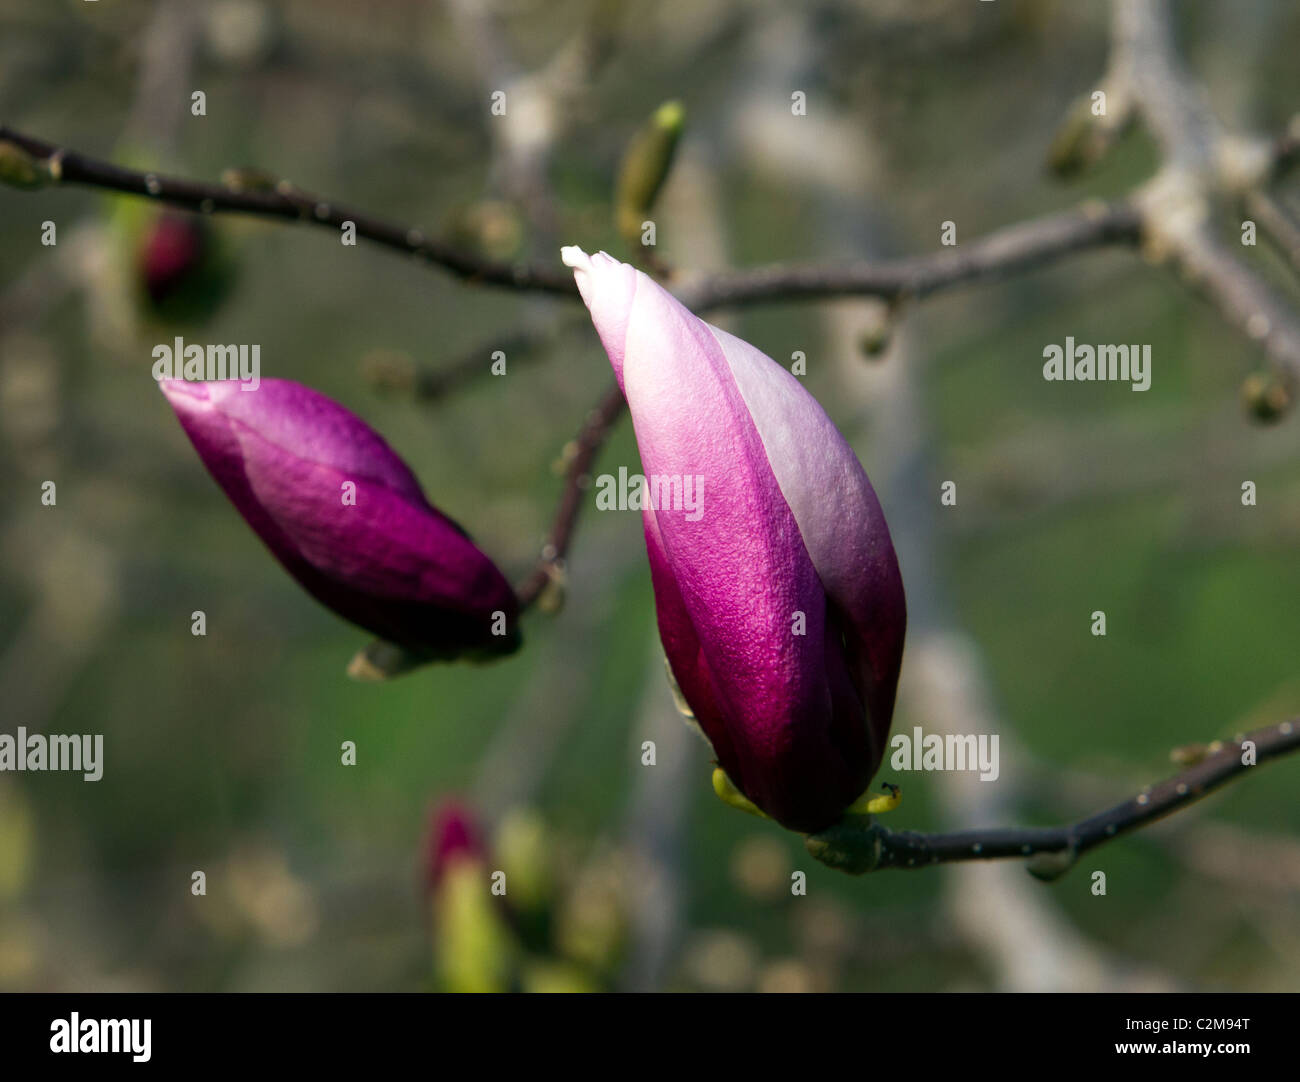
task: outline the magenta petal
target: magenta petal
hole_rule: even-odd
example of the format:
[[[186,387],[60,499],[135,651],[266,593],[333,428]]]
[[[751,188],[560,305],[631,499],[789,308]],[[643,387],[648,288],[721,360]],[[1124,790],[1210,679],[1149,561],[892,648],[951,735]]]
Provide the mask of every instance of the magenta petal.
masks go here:
[[[243,390],[237,382],[191,383],[172,379],[160,385],[203,461],[243,516],[280,562],[311,594],[341,616],[391,642],[443,657],[470,651],[507,652],[517,646],[517,600],[505,578],[456,523],[427,503],[411,471],[376,432],[340,405],[302,385],[282,380],[263,380],[257,390]],[[493,634],[494,613],[504,613],[508,634]]]

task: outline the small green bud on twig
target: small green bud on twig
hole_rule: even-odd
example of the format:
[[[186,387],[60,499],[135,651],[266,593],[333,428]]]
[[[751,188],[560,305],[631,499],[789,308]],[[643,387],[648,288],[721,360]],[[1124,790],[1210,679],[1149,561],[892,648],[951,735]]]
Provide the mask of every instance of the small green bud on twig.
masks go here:
[[[36,190],[57,182],[58,178],[57,164],[51,159],[39,159],[15,143],[0,140],[0,182],[22,190]]]
[[[616,214],[619,233],[629,245],[639,246],[644,222],[651,211],[669,173],[684,124],[685,112],[680,102],[670,101],[660,106],[645,125],[633,137],[622,160],[616,190]]]

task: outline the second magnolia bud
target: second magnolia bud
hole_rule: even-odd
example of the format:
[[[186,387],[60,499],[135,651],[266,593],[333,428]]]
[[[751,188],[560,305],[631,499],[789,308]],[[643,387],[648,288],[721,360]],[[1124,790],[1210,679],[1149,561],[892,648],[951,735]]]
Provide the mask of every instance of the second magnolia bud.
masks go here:
[[[648,122],[634,136],[622,160],[616,190],[616,217],[620,236],[630,245],[639,246],[644,221],[651,211],[669,173],[684,124],[684,110],[680,102],[670,101],[659,107]]]

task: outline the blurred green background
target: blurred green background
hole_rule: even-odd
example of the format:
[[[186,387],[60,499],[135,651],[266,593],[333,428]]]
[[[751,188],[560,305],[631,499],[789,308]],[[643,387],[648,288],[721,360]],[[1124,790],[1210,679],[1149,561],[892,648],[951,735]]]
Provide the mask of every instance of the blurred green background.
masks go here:
[[[612,928],[597,965],[614,987],[921,990],[1044,987],[1300,988],[1300,763],[1271,765],[1163,826],[1106,846],[1050,887],[1012,866],[971,877],[944,869],[850,879],[813,862],[797,837],[725,807],[710,795],[708,750],[675,721],[659,658],[638,515],[584,511],[561,614],[528,616],[523,652],[490,668],[432,667],[382,686],[350,682],[343,669],[367,637],[317,606],[275,565],[205,472],[150,377],[152,345],[172,339],[261,344],[262,374],[307,382],[368,419],[513,579],[536,559],[560,488],[555,461],[610,378],[606,359],[573,305],[474,286],[326,230],[224,217],[213,224],[239,267],[233,292],[208,319],[164,327],[137,310],[131,288],[131,202],[81,188],[0,193],[0,551],[0,706],[5,730],[105,734],[105,777],[95,785],[61,774],[0,775],[0,989],[416,989],[430,986],[430,924],[421,884],[429,806],[460,792],[490,825],[518,806],[547,824],[559,926]],[[504,0],[500,3],[0,0],[0,120],[21,130],[102,157],[208,179],[250,163],[334,199],[484,247],[555,259],[559,242],[628,255],[614,230],[611,194],[622,148],[655,106],[677,97],[689,116],[678,163],[656,210],[660,256],[682,268],[934,251],[945,219],[963,240],[1091,196],[1118,196],[1152,171],[1156,148],[1139,130],[1082,180],[1062,184],[1042,164],[1060,120],[1106,64],[1106,6],[1047,0],[780,3],[696,0],[652,4]],[[928,595],[944,628],[970,637],[1003,748],[1004,825],[1077,819],[1172,771],[1168,750],[1300,713],[1300,431],[1294,419],[1263,428],[1243,415],[1238,387],[1258,362],[1252,347],[1169,275],[1131,252],[1103,250],[1007,282],[966,287],[909,308],[885,357],[862,358],[853,337],[880,316],[871,304],[777,305],[731,317],[728,326],[780,361],[805,350],[809,385],[859,449],[892,523],[896,504],[926,502],[925,543],[897,538],[909,596]],[[1178,42],[1225,120],[1281,132],[1300,101],[1300,8],[1283,2],[1178,3]],[[1081,342],[1151,343],[1153,388],[1044,382],[1041,350],[1069,336]],[[906,791],[890,826],[956,827],[943,810],[950,774],[884,775]],[[904,365],[923,474],[882,478]],[[404,383],[477,357],[484,375],[431,400]],[[528,96],[539,82],[550,95],[509,129],[487,111],[492,88]],[[909,651],[896,729],[932,725]],[[598,472],[638,467],[626,422],[601,454]],[[1249,257],[1294,301],[1295,285],[1262,244]],[[791,127],[791,91],[807,91],[810,115]],[[938,508],[939,482],[958,481],[958,507]],[[487,376],[493,349],[507,348],[508,375]],[[1258,507],[1240,506],[1241,481],[1258,483]],[[58,482],[57,508],[40,506],[40,483]],[[1107,612],[1107,637],[1087,633],[1093,609]],[[645,739],[659,742],[659,766],[640,765]],[[790,896],[792,871],[807,872],[808,897]],[[340,766],[341,741],[357,741],[357,766]],[[1093,869],[1107,871],[1107,897],[1089,892]],[[44,220],[58,223],[58,246],[40,246]],[[190,895],[193,870],[207,872],[207,897]],[[207,636],[189,634],[193,610],[207,613]],[[189,113],[194,89],[207,94],[206,117]]]

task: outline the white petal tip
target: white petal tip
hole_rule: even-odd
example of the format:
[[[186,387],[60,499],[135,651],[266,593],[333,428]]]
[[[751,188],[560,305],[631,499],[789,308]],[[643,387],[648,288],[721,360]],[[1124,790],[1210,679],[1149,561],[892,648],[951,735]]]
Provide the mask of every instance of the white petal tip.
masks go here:
[[[566,246],[561,248],[560,253],[562,262],[567,266],[576,270],[590,270],[591,258],[579,246]]]

